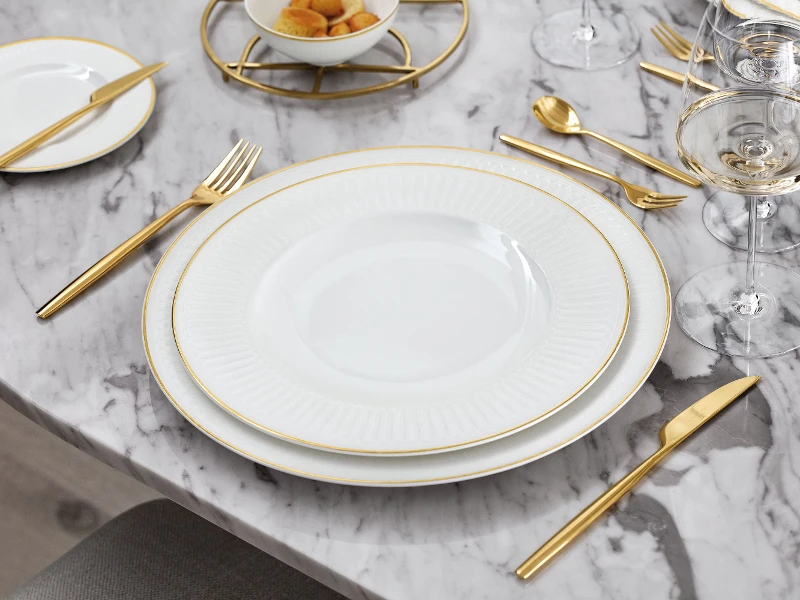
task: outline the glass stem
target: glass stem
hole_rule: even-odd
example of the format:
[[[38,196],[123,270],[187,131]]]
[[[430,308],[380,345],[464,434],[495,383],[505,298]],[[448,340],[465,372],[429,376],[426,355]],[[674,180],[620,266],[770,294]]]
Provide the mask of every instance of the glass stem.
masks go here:
[[[756,247],[756,238],[759,202],[765,200],[765,197],[751,196],[747,197],[749,212],[748,235],[748,243],[745,287],[740,297],[736,303],[736,309],[740,314],[747,315],[756,315],[761,309],[758,295],[755,290],[756,282],[756,271],[755,267]]]
[[[766,219],[774,215],[774,207],[772,203],[764,196],[758,197],[758,217],[761,219]]]
[[[588,43],[595,37],[595,30],[591,22],[590,7],[591,9],[591,0],[583,0],[582,2],[581,21],[578,28],[575,30],[574,35],[577,39]]]

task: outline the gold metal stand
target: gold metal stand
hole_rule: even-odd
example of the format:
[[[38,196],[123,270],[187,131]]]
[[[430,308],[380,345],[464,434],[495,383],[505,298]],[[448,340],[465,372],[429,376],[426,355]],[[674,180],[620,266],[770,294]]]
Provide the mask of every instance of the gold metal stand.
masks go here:
[[[329,67],[318,67],[303,63],[273,63],[247,62],[254,47],[261,38],[255,35],[248,41],[238,61],[234,62],[225,62],[218,57],[211,46],[208,35],[208,27],[210,16],[219,2],[237,2],[241,0],[210,0],[203,13],[201,21],[201,38],[204,50],[212,61],[222,72],[223,81],[235,80],[262,91],[286,97],[318,100],[325,99],[337,99],[354,97],[390,89],[409,82],[414,89],[418,87],[420,78],[440,65],[451,55],[464,39],[468,27],[469,11],[467,0],[400,0],[401,4],[460,4],[462,8],[462,22],[456,37],[443,53],[424,66],[416,67],[411,64],[411,48],[405,37],[393,28],[389,29],[389,34],[398,41],[402,48],[404,55],[403,63],[398,65],[368,65],[345,63]],[[312,91],[306,91],[284,88],[266,84],[255,80],[245,74],[244,70],[289,71],[316,71]],[[320,91],[324,75],[335,72],[358,72],[388,74],[396,74],[397,78],[368,86],[329,92]]]

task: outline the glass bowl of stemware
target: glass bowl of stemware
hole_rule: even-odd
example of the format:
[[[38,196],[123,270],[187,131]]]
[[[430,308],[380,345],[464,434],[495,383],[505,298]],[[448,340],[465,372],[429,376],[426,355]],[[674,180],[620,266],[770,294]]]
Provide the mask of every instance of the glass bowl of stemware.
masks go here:
[[[703,60],[714,62],[730,76],[741,83],[761,82],[768,85],[772,82],[792,88],[797,88],[797,49],[791,42],[797,37],[800,23],[795,17],[772,10],[756,3],[723,1],[714,16],[717,29],[726,29],[728,34],[720,38],[715,48],[704,48]],[[778,253],[800,246],[800,192],[759,197],[757,204],[756,251],[762,253]],[[749,205],[746,197],[720,189],[709,197],[703,208],[703,222],[713,236],[734,249],[746,250],[748,241]],[[794,56],[784,56],[781,51],[791,52]]]
[[[711,2],[699,30],[683,89],[683,101],[676,134],[678,153],[685,165],[707,184],[723,191],[747,206],[746,248],[748,260],[714,266],[692,276],[678,291],[674,305],[679,326],[695,341],[722,354],[755,358],[779,355],[800,347],[800,275],[788,268],[756,260],[759,229],[759,210],[769,198],[800,190],[800,93],[800,27],[789,19],[773,18],[752,19],[732,12],[723,0]]]

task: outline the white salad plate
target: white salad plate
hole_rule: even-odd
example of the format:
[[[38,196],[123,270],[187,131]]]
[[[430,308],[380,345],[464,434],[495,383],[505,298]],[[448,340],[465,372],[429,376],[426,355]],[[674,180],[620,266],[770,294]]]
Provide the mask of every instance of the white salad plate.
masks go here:
[[[153,376],[169,400],[186,419],[218,443],[255,462],[288,473],[319,480],[367,486],[416,486],[459,481],[501,472],[533,461],[569,444],[596,428],[624,405],[642,385],[658,361],[666,340],[670,319],[670,296],[666,275],[657,254],[644,234],[622,210],[582,183],[551,170],[526,161],[494,153],[444,147],[391,147],[339,154],[300,163],[260,178],[219,204],[213,206],[186,228],[162,257],[148,288],[143,309],[143,336],[145,350]],[[589,219],[613,245],[625,269],[631,293],[631,312],[625,338],[608,368],[589,389],[563,409],[539,423],[501,439],[451,452],[387,458],[382,456],[335,453],[307,447],[266,434],[240,421],[207,397],[186,370],[172,335],[172,304],[178,282],[189,260],[213,232],[244,208],[282,188],[326,173],[364,166],[400,162],[458,165],[505,175],[536,186],[563,199]]]
[[[622,341],[629,314],[628,288],[622,265],[606,239],[583,215],[557,198],[514,178],[459,166],[428,164],[400,164],[361,167],[319,176],[285,188],[249,205],[211,234],[189,262],[175,293],[173,326],[177,347],[197,385],[223,408],[250,425],[287,440],[332,451],[397,455],[449,451],[508,435],[554,414],[585,391],[607,366]]]
[[[88,103],[93,92],[104,85],[145,66],[131,56],[111,46],[91,40],[60,37],[48,37],[19,41],[0,46],[0,115],[8,116],[0,130],[0,155]],[[147,79],[109,103],[93,111],[36,149],[1,170],[9,172],[35,172],[56,170],[84,163],[109,153],[134,136],[145,124],[152,112],[155,101],[155,88],[151,79]]]

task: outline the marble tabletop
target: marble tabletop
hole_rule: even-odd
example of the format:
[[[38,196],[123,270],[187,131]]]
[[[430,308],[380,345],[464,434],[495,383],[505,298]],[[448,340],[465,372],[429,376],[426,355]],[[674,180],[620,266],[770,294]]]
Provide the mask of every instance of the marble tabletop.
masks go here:
[[[674,291],[700,268],[744,256],[717,242],[702,226],[701,211],[707,189],[693,190],[637,166],[592,141],[548,134],[532,115],[530,105],[539,95],[555,92],[576,105],[587,125],[677,165],[673,131],[680,99],[680,87],[642,72],[636,64],[642,59],[681,69],[646,31],[661,18],[690,36],[704,9],[703,0],[601,0],[600,5],[629,13],[643,34],[642,48],[633,61],[611,70],[586,74],[554,68],[535,58],[528,39],[532,26],[562,3],[539,0],[472,0],[473,19],[466,42],[443,68],[424,77],[418,90],[403,88],[362,98],[325,103],[282,99],[225,82],[203,53],[198,33],[203,0],[71,0],[7,1],[0,6],[0,43],[44,35],[89,37],[116,45],[145,62],[167,60],[171,65],[156,76],[158,96],[153,116],[138,136],[111,154],[81,167],[45,174],[0,175],[0,395],[24,414],[84,451],[137,478],[194,511],[350,597],[399,599],[487,598],[775,600],[800,597],[800,442],[798,438],[800,366],[797,353],[765,361],[731,360],[703,350],[673,325],[662,359],[641,391],[614,418],[572,445],[525,467],[470,482],[411,489],[366,489],[310,481],[257,466],[219,446],[184,421],[161,394],[149,374],[139,329],[145,288],[161,254],[190,216],[181,219],[75,304],[45,323],[35,319],[34,309],[108,250],[185,197],[234,141],[243,135],[266,147],[256,175],[318,155],[364,147],[403,144],[453,145],[510,152],[496,138],[502,132],[532,139],[661,190],[690,194],[679,208],[647,213],[629,206],[613,183],[576,175],[623,206],[649,236],[663,258]],[[655,449],[661,424],[704,393],[745,373],[764,376],[758,387],[688,442],[546,571],[527,585],[515,580],[513,568],[573,515]],[[444,46],[459,23],[457,7],[401,6],[397,24],[415,45],[415,63]],[[221,55],[234,60],[251,31],[238,4],[227,5],[211,36]],[[799,255],[794,250],[768,259],[795,268]]]

